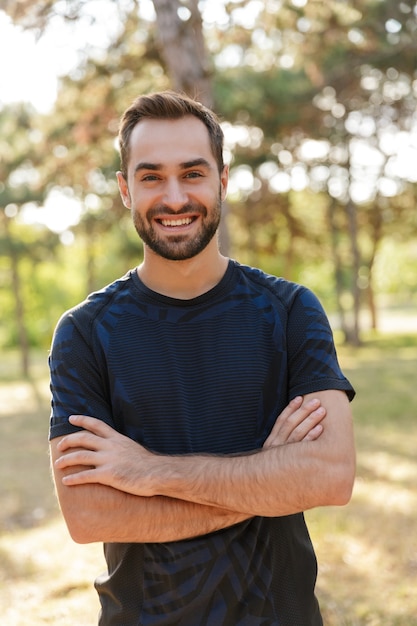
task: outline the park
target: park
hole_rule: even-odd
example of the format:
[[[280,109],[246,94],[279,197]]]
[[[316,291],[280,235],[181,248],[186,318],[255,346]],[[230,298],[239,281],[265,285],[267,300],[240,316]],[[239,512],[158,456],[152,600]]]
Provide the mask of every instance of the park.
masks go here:
[[[0,273],[2,282],[0,340],[0,622],[6,626],[91,626],[97,622],[98,602],[92,581],[105,567],[101,544],[76,545],[70,538],[57,505],[49,464],[48,439],[50,404],[47,360],[53,329],[62,313],[141,262],[143,247],[117,194],[116,175],[120,162],[115,140],[120,117],[126,105],[140,93],[173,88],[197,96],[220,116],[231,178],[219,240],[223,252],[236,260],[309,287],[318,295],[330,319],[342,369],[357,391],[353,406],[358,468],[351,503],[305,512],[319,564],[317,593],[326,626],[417,626],[417,419],[416,379],[417,363],[417,153],[416,8],[414,0],[360,0],[353,2],[310,0],[215,0],[136,0],[121,3],[85,1],[5,3],[1,19],[41,41],[53,39],[57,57],[64,54],[56,33],[68,48],[73,44],[74,64],[58,77],[56,98],[45,111],[37,108],[35,97],[0,103]]]

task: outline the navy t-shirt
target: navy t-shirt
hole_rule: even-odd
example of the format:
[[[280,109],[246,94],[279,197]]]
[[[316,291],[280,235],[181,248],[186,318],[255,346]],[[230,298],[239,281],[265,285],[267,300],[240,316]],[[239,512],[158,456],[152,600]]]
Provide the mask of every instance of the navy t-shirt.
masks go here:
[[[100,418],[119,431],[152,450],[164,454],[204,453],[225,454],[244,452],[260,448],[273,427],[277,416],[294,396],[327,389],[345,390],[350,399],[355,393],[339,368],[329,324],[318,299],[306,288],[231,261],[221,282],[208,292],[190,300],[178,300],[152,292],[140,280],[135,269],[62,316],[55,333],[50,359],[52,399],[50,438],[76,431],[67,419],[70,414],[85,414]],[[317,570],[314,552],[302,514],[273,518],[256,517],[206,536],[162,544],[116,543],[104,544],[109,573],[95,581],[102,605],[100,626],[166,625],[197,626],[317,626],[322,623],[314,591]]]

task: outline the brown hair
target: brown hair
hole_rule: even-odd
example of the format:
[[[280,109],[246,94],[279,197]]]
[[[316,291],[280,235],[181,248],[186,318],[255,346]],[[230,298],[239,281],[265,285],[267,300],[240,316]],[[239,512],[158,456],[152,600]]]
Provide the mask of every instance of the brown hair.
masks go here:
[[[143,119],[179,119],[188,115],[193,115],[204,123],[208,131],[211,148],[221,174],[224,166],[223,157],[223,142],[224,136],[217,116],[209,109],[202,104],[184,95],[168,91],[139,96],[124,113],[121,119],[119,131],[119,138],[121,169],[123,175],[127,180],[127,169],[130,152],[130,138],[134,127]]]

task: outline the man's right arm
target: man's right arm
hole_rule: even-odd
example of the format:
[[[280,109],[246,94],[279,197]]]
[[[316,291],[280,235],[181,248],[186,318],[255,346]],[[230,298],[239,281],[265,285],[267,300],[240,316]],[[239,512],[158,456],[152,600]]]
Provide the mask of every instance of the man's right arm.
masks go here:
[[[67,472],[55,468],[54,462],[62,454],[56,449],[62,436],[52,440],[50,444],[51,461],[57,495],[63,516],[73,540],[78,543],[105,542],[169,542],[206,534],[232,525],[249,518],[251,516],[228,511],[214,507],[192,503],[163,496],[147,497],[135,496],[101,484],[83,485],[68,487],[61,482]]]
[[[53,474],[59,503],[70,534],[75,541],[80,543],[101,542],[167,542],[202,535],[234,524],[249,518],[247,514],[236,513],[162,496],[149,498],[132,495],[108,486],[97,484],[68,487],[61,482],[67,471],[56,468],[55,461],[62,453],[58,452],[57,446],[64,436],[55,436],[51,430],[50,452]],[[57,326],[51,351],[50,364],[54,403],[60,416],[71,410],[75,412],[89,409],[103,420],[107,418],[111,424],[111,410],[102,393],[103,387],[98,364],[92,349],[81,334],[79,328],[87,327],[86,320],[75,325],[72,315],[65,315]],[[72,371],[78,372],[76,377],[70,376]],[[78,316],[84,313],[79,311]]]
[[[74,467],[62,470],[56,467],[55,461],[62,455],[57,446],[63,437],[51,439],[50,448],[52,468],[58,498],[62,512],[72,538],[78,543],[103,542],[169,542],[199,536],[225,528],[250,518],[251,516],[212,506],[185,501],[164,496],[143,497],[130,494],[105,485],[93,484],[66,486],[62,480],[66,474],[76,472]],[[302,398],[293,399],[280,415],[264,447],[273,447],[307,439],[315,439],[321,435],[322,429],[321,423],[326,413],[317,403],[302,404]],[[85,470],[84,466],[78,470]]]

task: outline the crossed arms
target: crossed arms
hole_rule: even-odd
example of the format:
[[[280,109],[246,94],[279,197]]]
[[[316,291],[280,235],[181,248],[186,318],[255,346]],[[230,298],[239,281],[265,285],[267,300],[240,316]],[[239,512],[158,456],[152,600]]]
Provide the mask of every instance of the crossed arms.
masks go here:
[[[227,456],[193,455],[173,456],[155,454],[97,419],[86,416],[71,416],[71,422],[85,430],[51,440],[51,458],[57,493],[61,509],[73,539],[79,543],[98,542],[166,542],[198,536],[227,527],[256,515],[277,516],[292,514],[322,505],[343,505],[350,499],[354,479],[355,461],[351,411],[347,396],[343,391],[327,390],[293,400],[280,416],[262,449],[251,454]]]

